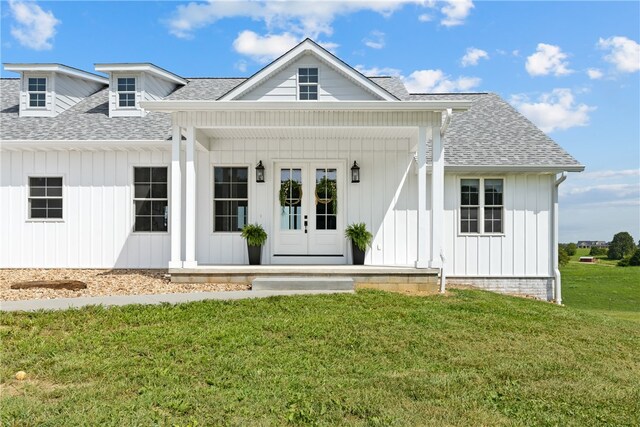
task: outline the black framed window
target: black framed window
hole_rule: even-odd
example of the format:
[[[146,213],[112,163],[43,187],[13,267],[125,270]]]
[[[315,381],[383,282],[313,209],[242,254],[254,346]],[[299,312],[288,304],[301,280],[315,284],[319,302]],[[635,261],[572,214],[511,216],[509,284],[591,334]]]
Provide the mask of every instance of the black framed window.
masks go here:
[[[503,233],[503,179],[484,179],[484,233]]]
[[[478,221],[480,200],[479,199],[479,179],[463,179],[461,182],[461,194],[460,225],[462,233],[479,233]]]
[[[134,205],[135,213],[134,232],[164,232],[168,231],[168,198],[167,167],[134,167]]]
[[[299,97],[300,100],[318,100],[318,68],[299,68],[298,71]]]
[[[118,107],[135,107],[136,85],[135,78],[131,77],[126,77],[124,78],[117,78]]]
[[[240,232],[248,220],[248,167],[214,167],[214,193],[213,197],[214,209],[214,232]]]
[[[29,177],[29,196],[28,200],[29,206],[29,219],[63,219],[63,188],[62,190],[63,181],[62,177]]]
[[[28,78],[29,107],[33,107],[40,108],[46,107],[46,86],[47,78]]]

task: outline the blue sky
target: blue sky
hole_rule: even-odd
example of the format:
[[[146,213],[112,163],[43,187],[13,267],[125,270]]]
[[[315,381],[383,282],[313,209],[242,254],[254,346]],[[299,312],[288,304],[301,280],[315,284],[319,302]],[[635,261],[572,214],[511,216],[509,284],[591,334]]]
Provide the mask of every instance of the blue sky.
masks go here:
[[[91,71],[95,62],[152,62],[185,77],[208,76],[248,76],[305,37],[310,36],[351,65],[368,74],[400,75],[411,91],[494,91],[510,102],[586,166],[586,173],[572,174],[561,187],[561,240],[610,239],[616,231],[629,230],[637,241],[640,237],[640,26],[640,2],[528,2],[410,1],[210,2],[73,2],[0,1],[2,62],[57,62]],[[3,70],[2,77],[16,77]]]

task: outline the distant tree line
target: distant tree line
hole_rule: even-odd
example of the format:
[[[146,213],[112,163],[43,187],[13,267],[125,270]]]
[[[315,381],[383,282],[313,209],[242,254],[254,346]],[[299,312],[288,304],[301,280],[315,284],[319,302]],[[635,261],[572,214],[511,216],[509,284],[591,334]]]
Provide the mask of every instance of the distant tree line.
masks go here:
[[[627,232],[620,232],[615,234],[608,248],[592,246],[589,253],[590,256],[606,256],[611,260],[618,260],[618,266],[640,266],[640,241],[636,244],[632,236]],[[566,265],[569,261],[571,256],[574,256],[577,252],[577,245],[574,243],[560,244],[558,248],[558,262],[560,266]]]

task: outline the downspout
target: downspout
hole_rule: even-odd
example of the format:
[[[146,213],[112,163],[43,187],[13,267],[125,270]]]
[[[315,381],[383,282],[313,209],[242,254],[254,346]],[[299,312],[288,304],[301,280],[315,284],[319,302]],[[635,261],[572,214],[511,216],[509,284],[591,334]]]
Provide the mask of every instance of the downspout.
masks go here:
[[[560,184],[565,181],[567,177],[564,171],[561,176],[555,180],[553,191],[553,222],[552,255],[552,262],[554,274],[554,280],[555,284],[554,289],[554,298],[557,305],[562,305],[561,280],[561,275],[559,270],[558,259],[559,229],[559,213],[558,192]]]
[[[446,278],[445,267],[446,267],[445,263],[446,259],[444,254],[444,250],[442,250],[440,254],[440,256],[442,263],[440,275],[440,293],[444,294],[446,290]]]

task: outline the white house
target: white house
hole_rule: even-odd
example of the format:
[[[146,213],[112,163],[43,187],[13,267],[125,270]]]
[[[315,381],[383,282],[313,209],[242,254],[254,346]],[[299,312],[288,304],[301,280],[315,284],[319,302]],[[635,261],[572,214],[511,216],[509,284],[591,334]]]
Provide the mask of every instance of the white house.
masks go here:
[[[491,93],[411,94],[395,77],[366,77],[312,41],[306,40],[249,78],[183,78],[149,63],[96,64],[98,75],[58,64],[5,64],[5,69],[19,73],[21,78],[1,80],[0,215],[0,268],[168,268],[172,271],[206,265],[247,264],[247,250],[238,230],[246,223],[261,223],[270,235],[263,253],[263,264],[350,264],[351,253],[343,229],[352,222],[365,222],[375,237],[366,255],[366,265],[443,269],[448,279],[492,289],[532,294],[540,298],[560,300],[557,264],[558,188],[565,173],[585,168],[501,98]],[[359,166],[359,183],[351,179],[352,165]],[[264,167],[264,183],[256,176],[258,163]]]

